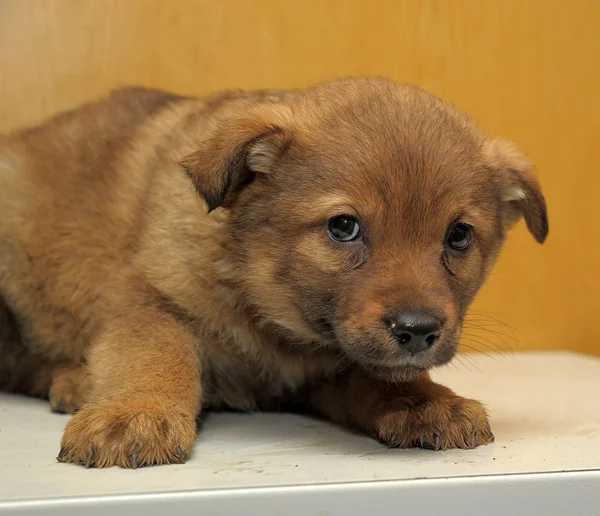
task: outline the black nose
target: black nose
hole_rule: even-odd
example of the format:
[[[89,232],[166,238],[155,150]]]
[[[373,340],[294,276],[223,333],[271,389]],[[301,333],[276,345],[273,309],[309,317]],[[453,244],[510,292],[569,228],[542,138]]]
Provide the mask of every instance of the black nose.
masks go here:
[[[399,312],[392,320],[390,324],[391,331],[396,338],[401,348],[406,350],[411,354],[419,353],[433,346],[440,335],[441,325],[439,319],[426,311],[408,311]]]

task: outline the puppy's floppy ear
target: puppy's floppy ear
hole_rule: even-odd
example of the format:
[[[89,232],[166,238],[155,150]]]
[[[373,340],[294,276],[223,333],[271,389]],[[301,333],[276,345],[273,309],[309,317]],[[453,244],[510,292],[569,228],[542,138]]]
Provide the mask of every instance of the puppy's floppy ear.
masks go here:
[[[540,184],[532,173],[533,165],[522,152],[518,150],[515,144],[503,139],[494,139],[486,142],[486,153],[490,164],[499,174],[500,199],[505,203],[505,207],[509,224],[516,222],[520,216],[524,216],[527,227],[538,243],[543,243],[548,235],[549,227],[546,202],[541,190]]]
[[[278,159],[285,151],[291,142],[289,109],[281,104],[255,106],[243,111],[223,121],[212,138],[204,141],[196,151],[182,159],[179,163],[184,169],[199,194],[205,201],[209,213],[224,203],[227,197],[251,181],[252,177],[258,173],[269,174]]]

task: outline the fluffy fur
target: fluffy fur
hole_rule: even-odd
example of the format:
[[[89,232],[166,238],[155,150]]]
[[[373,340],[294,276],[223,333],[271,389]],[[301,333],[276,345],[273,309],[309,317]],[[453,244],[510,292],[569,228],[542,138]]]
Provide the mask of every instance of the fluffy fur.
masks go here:
[[[53,410],[76,413],[66,427],[58,460],[99,467],[132,467],[183,461],[194,447],[197,415],[204,409],[270,410],[297,408],[357,428],[394,447],[470,448],[493,440],[484,407],[430,381],[427,370],[451,360],[457,348],[464,314],[497,257],[509,227],[523,214],[536,241],[544,241],[548,228],[544,197],[525,157],[509,142],[488,139],[464,114],[422,90],[379,78],[348,78],[293,92],[229,92],[197,99],[137,88],[117,91],[104,100],[55,117],[41,125],[0,139],[0,383],[4,389],[49,397]],[[442,321],[441,335],[433,347],[417,355],[405,352],[390,332],[389,319],[403,309],[427,309]],[[361,223],[361,239],[345,244],[334,242],[327,232],[327,219],[342,214],[355,216]],[[473,226],[473,246],[464,254],[451,253],[444,244],[449,227],[458,219]]]

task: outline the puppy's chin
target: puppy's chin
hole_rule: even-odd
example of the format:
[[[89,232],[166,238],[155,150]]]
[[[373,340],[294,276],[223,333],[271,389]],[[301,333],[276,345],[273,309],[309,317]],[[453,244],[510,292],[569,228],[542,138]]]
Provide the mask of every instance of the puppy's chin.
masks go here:
[[[383,350],[389,350],[388,346],[383,346],[379,349],[371,347],[369,353],[356,352],[358,348],[366,351],[365,346],[343,346],[345,353],[349,359],[363,369],[370,376],[388,382],[409,382],[417,380],[421,375],[429,370],[442,366],[450,362],[456,354],[459,339],[453,336],[437,345],[431,349],[415,355],[410,355],[399,350],[391,356]]]
[[[369,376],[386,382],[395,383],[412,382],[418,380],[421,375],[427,371],[427,369],[415,367],[410,365],[399,365],[395,366],[381,365],[382,364],[377,365],[368,363],[358,364],[366,371]]]

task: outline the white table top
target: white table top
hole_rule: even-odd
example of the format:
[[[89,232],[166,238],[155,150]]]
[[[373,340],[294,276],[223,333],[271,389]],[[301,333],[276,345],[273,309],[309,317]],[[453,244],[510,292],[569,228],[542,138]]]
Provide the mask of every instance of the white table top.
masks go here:
[[[536,493],[548,492],[543,501],[550,505],[546,514],[559,509],[556,488],[571,485],[563,500],[569,514],[600,514],[600,359],[563,352],[559,353],[523,353],[492,358],[471,354],[469,369],[457,363],[433,374],[435,378],[460,394],[479,399],[489,408],[496,443],[473,450],[440,451],[387,449],[369,438],[318,420],[287,414],[212,414],[207,417],[191,459],[185,464],[130,470],[112,469],[100,470],[56,462],[60,436],[68,417],[50,413],[47,402],[0,393],[0,512],[59,514],[77,514],[85,508],[86,514],[125,514],[124,506],[145,500],[151,509],[184,513],[189,509],[204,507],[202,514],[254,513],[283,514],[310,514],[313,509],[330,507],[324,514],[354,514],[370,495],[381,503],[394,504],[401,492],[405,503],[413,499],[422,515],[433,503],[445,508],[460,489],[477,487],[480,496],[489,488],[491,495],[483,499],[488,514],[494,514],[489,501],[498,497],[498,510],[503,511],[501,498],[522,496],[525,501]],[[578,513],[569,498],[574,496],[586,506]],[[460,515],[470,514],[464,495]],[[594,504],[598,512],[589,512]]]

